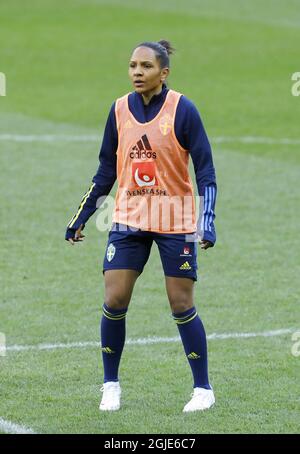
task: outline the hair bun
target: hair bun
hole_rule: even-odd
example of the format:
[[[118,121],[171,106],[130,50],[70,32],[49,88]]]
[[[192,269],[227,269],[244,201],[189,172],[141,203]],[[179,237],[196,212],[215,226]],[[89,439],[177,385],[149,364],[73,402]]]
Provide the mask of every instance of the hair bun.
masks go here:
[[[165,48],[168,54],[169,55],[173,54],[175,50],[172,46],[170,42],[165,40],[161,40],[157,42],[161,45],[161,46]]]

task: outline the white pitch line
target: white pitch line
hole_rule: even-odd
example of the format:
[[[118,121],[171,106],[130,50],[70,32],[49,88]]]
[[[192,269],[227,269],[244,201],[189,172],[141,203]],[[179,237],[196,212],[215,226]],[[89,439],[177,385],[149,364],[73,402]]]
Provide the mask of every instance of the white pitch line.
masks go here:
[[[300,145],[300,139],[282,138],[273,138],[269,137],[251,136],[235,137],[223,136],[220,137],[216,137],[211,139],[211,143],[240,143],[249,144],[253,143],[260,144],[271,144],[292,145]]]
[[[264,337],[272,337],[292,333],[297,330],[290,328],[286,328],[288,329],[282,329],[269,331],[254,333],[248,332],[250,333],[228,333],[220,334],[214,333],[206,337],[210,340],[219,339],[221,339],[219,340],[226,339],[243,338]]]
[[[94,142],[99,143],[102,139],[102,135],[64,135],[42,134],[38,135],[14,134],[0,134],[0,141],[19,142]],[[253,143],[258,144],[269,144],[292,145],[300,145],[300,139],[282,138],[277,138],[254,136],[243,136],[239,137],[221,136],[211,138],[211,143],[238,143],[249,144]]]
[[[7,434],[35,434],[35,432],[30,428],[28,428],[22,425],[20,425],[4,419],[0,417],[0,431],[1,431]]]
[[[95,341],[91,341],[89,342],[80,342],[62,343],[48,344],[26,345],[12,345],[6,347],[6,351],[32,351],[51,350],[62,349],[85,348],[92,347],[90,348],[100,347],[100,343]],[[288,328],[284,329],[263,332],[235,333],[213,333],[207,336],[207,340],[214,340],[254,338],[257,337],[269,337],[278,336],[291,333],[296,329]],[[174,337],[153,337],[130,339],[126,341],[126,345],[147,345],[163,343],[172,343],[180,341],[180,336]]]
[[[4,134],[0,134],[0,140],[4,141],[25,142],[99,142],[103,135],[98,136],[96,135],[56,135],[48,134],[34,135]]]

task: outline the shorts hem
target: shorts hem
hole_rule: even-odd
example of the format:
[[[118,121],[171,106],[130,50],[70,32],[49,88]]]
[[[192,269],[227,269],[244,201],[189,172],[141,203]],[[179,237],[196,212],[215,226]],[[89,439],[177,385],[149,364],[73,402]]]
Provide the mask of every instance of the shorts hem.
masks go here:
[[[187,276],[180,274],[168,274],[164,273],[166,277],[172,277],[187,278],[191,279],[196,282],[198,278],[196,277],[198,276]]]
[[[141,275],[143,271],[143,268],[141,269],[136,268],[132,267],[125,266],[121,267],[123,266],[119,266],[115,267],[104,268],[103,267],[102,272],[104,275],[105,271],[114,270],[122,270],[126,269],[127,270],[131,270],[138,271]]]

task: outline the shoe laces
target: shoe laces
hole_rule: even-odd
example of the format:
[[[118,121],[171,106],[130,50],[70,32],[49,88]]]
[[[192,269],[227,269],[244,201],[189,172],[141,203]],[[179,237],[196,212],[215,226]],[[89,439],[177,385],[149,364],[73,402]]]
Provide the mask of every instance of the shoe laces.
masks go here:
[[[200,395],[204,395],[208,394],[205,392],[209,390],[206,390],[208,389],[202,388],[198,387],[200,388],[194,388],[193,392],[191,393],[191,397],[193,398]]]
[[[114,393],[119,392],[119,387],[114,383],[107,386],[106,386],[103,384],[100,388],[100,390],[103,394],[105,391],[105,394],[116,394]]]

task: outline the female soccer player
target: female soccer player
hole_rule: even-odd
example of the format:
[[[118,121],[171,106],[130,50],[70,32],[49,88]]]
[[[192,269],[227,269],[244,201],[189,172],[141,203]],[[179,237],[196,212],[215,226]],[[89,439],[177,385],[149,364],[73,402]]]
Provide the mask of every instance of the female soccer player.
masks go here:
[[[129,66],[129,76],[134,87],[134,91],[118,99],[112,106],[107,122],[99,157],[100,164],[91,186],[83,198],[78,210],[68,225],[65,237],[72,245],[84,239],[82,232],[86,222],[98,207],[97,200],[108,194],[117,178],[118,186],[112,228],[110,232],[103,268],[105,284],[105,297],[101,322],[101,341],[104,376],[103,394],[99,409],[106,411],[118,410],[120,406],[121,391],[118,375],[120,360],[125,341],[125,318],[135,283],[147,262],[153,241],[158,245],[165,276],[166,289],[174,320],[177,325],[194,379],[194,387],[192,398],[184,407],[184,412],[209,409],[216,400],[208,378],[206,333],[195,308],[193,292],[194,283],[197,279],[197,241],[192,239],[200,231],[200,245],[203,250],[215,244],[214,213],[216,190],[216,181],[210,145],[198,112],[194,104],[181,94],[168,88],[165,83],[169,73],[169,57],[173,49],[168,41],[143,42],[135,48],[131,56]],[[189,154],[193,161],[199,195],[204,198],[203,212],[196,224],[193,188],[188,171]]]

